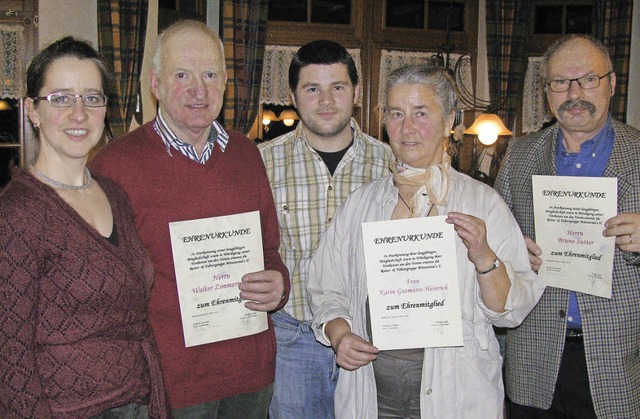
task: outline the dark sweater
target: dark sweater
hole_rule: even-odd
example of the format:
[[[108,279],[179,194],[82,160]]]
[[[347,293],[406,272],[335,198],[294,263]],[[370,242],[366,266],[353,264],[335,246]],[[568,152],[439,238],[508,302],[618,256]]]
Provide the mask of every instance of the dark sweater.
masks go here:
[[[161,355],[161,362],[165,385],[172,409],[181,408],[263,389],[273,382],[275,374],[275,337],[270,318],[268,330],[258,334],[224,341],[185,348],[171,247],[168,222],[191,220],[260,210],[265,268],[280,271],[285,279],[286,296],[289,292],[289,278],[287,270],[278,253],[280,238],[274,203],[262,160],[256,146],[245,136],[232,132],[225,153],[217,145],[207,163],[203,165],[189,159],[176,150],[172,150],[170,155],[153,127],[153,123],[147,123],[139,129],[112,142],[95,157],[91,164],[93,170],[111,178],[123,186],[130,198],[134,212],[137,229],[144,244],[150,251],[155,271],[155,282],[149,306],[149,315]]]
[[[18,171],[0,198],[0,417],[5,418],[89,417],[111,408],[133,402],[146,404],[153,392],[152,412],[157,415],[165,402],[156,350],[146,312],[146,306],[153,280],[152,266],[147,253],[137,237],[130,207],[123,191],[107,179],[96,178],[108,197],[112,209],[119,245],[112,244],[76,213],[54,190],[35,179],[28,172]]]

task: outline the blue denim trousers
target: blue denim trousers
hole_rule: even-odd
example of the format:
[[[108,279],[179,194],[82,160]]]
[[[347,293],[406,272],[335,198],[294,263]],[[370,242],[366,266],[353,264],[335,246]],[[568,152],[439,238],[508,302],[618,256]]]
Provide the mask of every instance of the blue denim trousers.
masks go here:
[[[269,402],[270,402],[274,386],[270,385],[268,387],[256,392],[242,394],[179,409],[173,409],[171,413],[172,419],[267,419]]]
[[[282,312],[278,312],[272,315],[277,344],[276,373],[273,396],[269,410],[269,419],[293,419],[310,418],[317,419],[334,418],[334,408],[333,399],[338,376],[338,370],[333,349],[317,342],[309,322],[301,322]]]

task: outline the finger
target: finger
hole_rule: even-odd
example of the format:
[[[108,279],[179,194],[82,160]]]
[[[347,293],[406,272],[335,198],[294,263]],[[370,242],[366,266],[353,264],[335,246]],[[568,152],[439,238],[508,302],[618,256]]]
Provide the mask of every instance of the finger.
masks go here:
[[[524,236],[525,242],[529,253],[535,256],[540,256],[542,253],[541,249],[537,244],[537,243],[527,236]]]
[[[241,282],[248,284],[253,283],[272,282],[277,279],[277,274],[274,273],[274,271],[260,271],[246,274],[242,276]]]
[[[538,272],[539,268],[540,268],[542,263],[542,259],[530,253],[529,257],[531,268],[534,272]]]
[[[253,293],[267,293],[274,290],[274,282],[253,282],[251,283],[238,283],[238,287],[242,292]]]
[[[632,234],[624,234],[622,235],[616,236],[615,241],[617,245],[622,246],[627,246],[640,243],[640,240],[634,240],[634,235]]]
[[[244,306],[249,309],[255,311],[260,311],[264,312],[271,311],[277,308],[277,303],[271,302],[263,302],[265,303],[254,301],[249,301],[244,303]]]
[[[619,224],[605,229],[602,233],[604,237],[616,237],[616,239],[621,236],[633,233],[634,230],[633,225],[627,224]]]
[[[377,355],[358,351],[351,350],[346,352],[343,359],[344,364],[354,369],[361,367],[373,361],[377,358]]]
[[[640,214],[632,213],[621,213],[609,219],[605,223],[605,227],[609,228],[614,227],[618,225],[631,224],[636,224],[640,223]]]

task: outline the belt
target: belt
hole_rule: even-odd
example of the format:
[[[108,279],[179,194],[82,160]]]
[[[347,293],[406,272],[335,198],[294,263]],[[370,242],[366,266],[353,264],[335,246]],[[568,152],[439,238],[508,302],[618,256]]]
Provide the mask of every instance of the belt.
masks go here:
[[[582,340],[583,336],[583,332],[582,329],[566,329],[566,339],[571,340]]]

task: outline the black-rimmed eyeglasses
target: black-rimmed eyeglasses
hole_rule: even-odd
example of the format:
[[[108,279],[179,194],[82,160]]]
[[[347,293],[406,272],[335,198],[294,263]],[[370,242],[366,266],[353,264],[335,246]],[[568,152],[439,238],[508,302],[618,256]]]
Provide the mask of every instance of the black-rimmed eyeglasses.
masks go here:
[[[545,84],[552,92],[557,92],[557,93],[570,91],[571,83],[575,81],[583,89],[592,89],[597,88],[600,84],[600,80],[610,75],[614,72],[611,71],[601,76],[595,75],[589,75],[578,78],[568,79],[559,79],[546,81]]]
[[[34,98],[34,100],[45,100],[49,102],[50,106],[57,108],[65,108],[74,106],[77,98],[81,98],[82,103],[85,107],[94,108],[102,107],[106,106],[108,102],[108,98],[106,95],[97,93],[92,93],[81,95],[62,93],[53,93],[46,96],[38,97]]]

